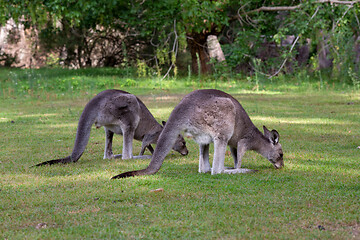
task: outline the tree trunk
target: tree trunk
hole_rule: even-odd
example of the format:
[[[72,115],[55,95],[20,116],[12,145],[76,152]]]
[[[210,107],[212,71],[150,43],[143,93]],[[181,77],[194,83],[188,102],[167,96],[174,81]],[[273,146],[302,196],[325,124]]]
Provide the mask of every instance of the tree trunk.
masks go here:
[[[330,57],[329,59],[330,51],[328,45],[328,36],[324,34],[322,30],[320,30],[319,33],[317,49],[319,66],[319,69],[327,69],[332,67],[333,61]]]
[[[210,58],[207,51],[206,42],[207,37],[206,34],[202,34],[202,33],[198,34],[196,33],[194,34],[188,35],[188,40],[187,38],[188,46],[189,46],[192,60],[191,69],[193,73],[198,73],[199,71],[199,66],[200,64],[200,70],[201,74],[205,74],[210,73],[211,68],[209,64]],[[199,63],[198,62],[199,59]]]

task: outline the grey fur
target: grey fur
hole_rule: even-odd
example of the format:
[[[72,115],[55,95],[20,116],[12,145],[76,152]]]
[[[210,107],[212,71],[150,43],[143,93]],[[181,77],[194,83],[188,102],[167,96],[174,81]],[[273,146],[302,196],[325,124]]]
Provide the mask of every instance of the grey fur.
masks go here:
[[[166,125],[160,136],[149,166],[145,169],[134,171],[126,172],[113,177],[114,178],[121,178],[139,175],[144,175],[155,174],[160,168],[166,156],[175,140],[177,135],[182,131],[192,136],[194,140],[200,145],[199,168],[199,172],[203,173],[211,171],[211,174],[228,173],[240,173],[252,171],[254,170],[241,169],[241,160],[244,154],[248,150],[255,150],[266,158],[277,168],[283,167],[283,154],[281,144],[278,143],[279,139],[279,133],[275,130],[269,131],[264,125],[264,134],[261,133],[252,122],[248,115],[238,101],[230,95],[221,91],[212,89],[206,90],[197,90],[185,96],[172,112]],[[234,161],[235,169],[225,169],[224,166],[225,153],[227,144],[229,145]],[[209,143],[214,142],[214,155],[212,169],[209,162]]]
[[[153,149],[151,144],[156,144],[160,134],[163,130],[163,126],[159,124],[141,100],[135,96],[127,92],[119,90],[112,89],[101,92],[88,102],[83,111],[79,120],[75,142],[73,150],[70,156],[64,158],[47,161],[40,163],[34,166],[50,165],[58,163],[63,163],[76,162],[82,155],[87,145],[90,135],[91,127],[94,123],[97,128],[104,126],[106,139],[104,155],[104,159],[119,158],[125,159],[138,158],[150,158],[151,156],[143,155],[147,147],[153,154]],[[123,147],[122,154],[118,155],[114,155],[112,149],[112,141],[114,133],[123,135]],[[187,155],[188,153],[183,137],[178,134],[175,139],[171,147],[183,155]],[[142,142],[142,147],[139,156],[133,156],[132,146],[133,138]]]

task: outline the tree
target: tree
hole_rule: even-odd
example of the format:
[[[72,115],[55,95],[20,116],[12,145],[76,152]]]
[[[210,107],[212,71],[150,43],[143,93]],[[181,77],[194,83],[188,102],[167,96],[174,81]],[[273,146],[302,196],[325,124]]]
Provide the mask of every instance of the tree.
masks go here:
[[[242,66],[251,71],[262,71],[270,77],[283,71],[293,71],[296,67],[295,59],[300,59],[299,54],[304,46],[308,47],[307,54],[312,57],[312,65],[318,68],[335,68],[337,72],[345,72],[344,62],[350,65],[359,60],[358,43],[360,29],[359,16],[359,0],[350,1],[332,0],[319,0],[305,1],[283,0],[275,2],[260,0],[171,0],[167,1],[153,0],[110,1],[106,0],[55,0],[51,1],[39,0],[21,0],[7,1],[1,0],[0,7],[4,12],[0,14],[2,23],[9,17],[38,26],[49,24],[56,30],[58,21],[63,23],[61,31],[66,31],[67,39],[79,37],[71,42],[76,44],[77,52],[91,52],[91,47],[85,39],[99,26],[106,30],[110,29],[118,31],[125,36],[122,40],[128,48],[136,46],[133,56],[145,60],[158,68],[161,64],[174,67],[178,50],[187,46],[191,56],[192,72],[198,72],[199,64],[202,73],[210,72],[209,57],[206,41],[209,35],[218,36],[227,57],[227,66],[235,68]],[[285,43],[289,36],[294,36],[292,42]],[[68,52],[71,52],[71,44],[67,42]],[[87,58],[84,63],[90,63],[92,59]]]
[[[331,69],[334,62],[337,69],[343,71],[348,68],[338,64],[346,62],[349,64],[357,65],[360,53],[355,51],[359,36],[360,24],[358,19],[359,9],[359,1],[316,0],[307,2],[297,1],[290,2],[282,1],[277,5],[266,6],[262,4],[256,6],[249,4],[241,6],[235,18],[244,26],[243,33],[251,33],[247,27],[251,24],[251,28],[257,28],[261,35],[272,38],[267,41],[273,41],[277,46],[281,46],[282,41],[288,36],[295,36],[294,42],[290,44],[291,48],[283,48],[283,63],[278,66],[274,74],[278,74],[288,59],[293,55],[297,54],[293,47],[299,42],[311,42],[312,54],[317,57],[313,64],[317,70],[324,68]],[[240,51],[244,54],[255,56],[255,54],[244,48]],[[271,24],[258,24],[263,21],[271,22]],[[339,46],[346,46],[347,49],[344,48],[339,52]],[[259,35],[255,35],[257,40],[261,39]],[[271,73],[269,77],[274,76]],[[244,36],[240,33],[239,35]]]
[[[1,1],[0,6],[4,11],[2,21],[3,22],[11,17],[19,21],[27,22],[37,26],[52,23],[53,27],[58,26],[57,22],[61,22],[61,31],[63,35],[68,36],[69,41],[67,45],[69,58],[69,62],[73,60],[74,42],[83,52],[86,47],[85,40],[88,30],[95,29],[97,25],[116,29],[131,36],[135,36],[140,39],[146,39],[156,47],[170,48],[170,40],[186,39],[189,46],[192,58],[192,65],[193,71],[197,72],[197,60],[200,59],[201,65],[201,71],[204,73],[209,71],[208,63],[209,59],[206,49],[206,40],[208,35],[218,35],[221,31],[222,26],[226,23],[226,15],[227,1],[216,1],[206,0],[202,1],[192,0],[188,0],[180,1],[176,0],[164,1],[110,1],[102,0],[98,1],[84,0],[75,1],[71,0],[59,1],[61,0],[47,1],[42,0],[30,1],[31,0],[19,1],[14,1]],[[179,38],[174,38],[174,31]],[[174,27],[174,21],[177,25]],[[81,52],[78,48],[77,52]]]

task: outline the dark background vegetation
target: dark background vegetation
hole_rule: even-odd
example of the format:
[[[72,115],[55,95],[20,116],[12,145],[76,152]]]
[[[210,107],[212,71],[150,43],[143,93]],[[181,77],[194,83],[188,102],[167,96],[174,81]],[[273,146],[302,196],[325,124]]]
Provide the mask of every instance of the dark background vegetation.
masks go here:
[[[257,76],[266,79],[282,74],[302,76],[307,75],[323,78],[329,78],[336,82],[359,85],[360,40],[359,1],[320,0],[306,1],[283,0],[279,1],[249,0],[240,1],[224,0],[215,1],[211,0],[125,1],[55,0],[51,1],[37,0],[13,1],[0,1],[0,21],[4,27],[9,20],[14,21],[13,28],[0,46],[0,62],[3,66],[83,68],[88,67],[115,67],[125,69],[135,69],[139,76],[166,76],[210,74],[219,79],[237,76]],[[208,35],[216,35],[219,42],[226,61],[220,62],[210,58],[207,41]],[[8,51],[9,47],[20,42],[20,31],[24,32],[29,55],[27,64],[19,64],[22,50]]]
[[[359,1],[319,0],[302,1],[218,0],[170,0],[164,1],[150,0],[0,0],[0,196],[0,236],[4,239],[360,239],[360,189],[359,144],[360,115],[359,32]],[[244,156],[243,167],[260,170],[253,174],[220,175],[198,174],[198,144],[187,138],[189,154],[186,158],[171,152],[159,172],[155,175],[112,181],[108,178],[122,172],[145,168],[149,160],[103,160],[104,131],[93,129],[85,153],[77,163],[40,168],[29,168],[36,163],[65,156],[71,152],[80,115],[88,101],[101,91],[110,88],[124,89],[140,97],[159,122],[168,118],[172,110],[185,94],[199,88],[215,88],[228,92],[241,102],[255,125],[261,129],[263,125],[278,131],[284,151],[285,167],[277,171],[260,155],[250,151]],[[210,37],[218,40],[215,57],[211,59]],[[122,138],[117,135],[114,139],[114,151],[121,152]],[[231,152],[226,152],[226,166],[233,166]],[[141,142],[134,141],[134,152],[140,152]],[[153,192],[161,187],[163,191]]]

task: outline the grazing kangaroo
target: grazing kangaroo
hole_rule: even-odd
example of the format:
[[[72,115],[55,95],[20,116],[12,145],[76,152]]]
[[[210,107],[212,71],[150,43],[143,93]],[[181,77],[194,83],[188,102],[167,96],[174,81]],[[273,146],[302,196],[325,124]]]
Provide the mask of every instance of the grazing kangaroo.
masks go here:
[[[114,178],[123,178],[133,176],[155,174],[160,168],[167,154],[176,140],[178,135],[181,131],[185,131],[185,134],[190,134],[200,147],[199,166],[199,172],[203,173],[211,171],[211,174],[228,173],[241,173],[254,171],[247,169],[241,169],[241,160],[244,154],[248,150],[253,150],[258,152],[270,161],[277,169],[283,167],[283,153],[281,145],[279,142],[279,133],[275,130],[269,131],[264,125],[264,135],[259,131],[252,122],[240,103],[230,95],[218,90],[211,89],[207,90],[197,90],[185,96],[172,112],[160,136],[155,150],[152,156],[152,160],[147,168],[142,170],[126,172],[113,177]],[[235,169],[225,169],[224,164],[225,154],[227,145],[229,145],[234,161]],[[212,169],[209,162],[209,143],[214,142],[214,153]]]
[[[96,129],[104,125],[106,138],[104,155],[104,159],[119,158],[125,159],[138,158],[150,158],[150,156],[143,155],[147,147],[152,154],[154,150],[150,144],[156,144],[160,134],[164,127],[158,123],[142,101],[135,96],[127,92],[119,90],[105,90],[97,95],[87,103],[80,117],[78,125],[74,147],[71,155],[67,157],[43,162],[34,166],[50,165],[60,163],[76,162],[82,155],[88,142],[90,136],[91,126],[95,123]],[[171,148],[183,155],[187,155],[188,151],[186,147],[185,141],[179,133],[173,141]],[[123,147],[122,154],[114,155],[112,149],[112,142],[114,133],[123,135]],[[143,142],[139,156],[133,156],[132,146],[133,138]]]

